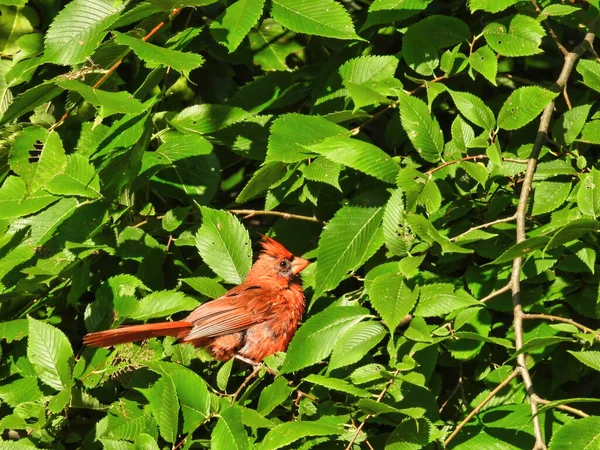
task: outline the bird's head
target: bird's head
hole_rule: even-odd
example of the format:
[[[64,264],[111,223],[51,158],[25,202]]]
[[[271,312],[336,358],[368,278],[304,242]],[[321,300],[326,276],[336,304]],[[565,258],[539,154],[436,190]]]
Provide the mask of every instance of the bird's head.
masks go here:
[[[252,268],[251,274],[257,273],[261,275],[267,275],[292,280],[311,263],[308,260],[295,256],[281,244],[273,239],[263,235],[261,243],[262,249],[258,260]]]

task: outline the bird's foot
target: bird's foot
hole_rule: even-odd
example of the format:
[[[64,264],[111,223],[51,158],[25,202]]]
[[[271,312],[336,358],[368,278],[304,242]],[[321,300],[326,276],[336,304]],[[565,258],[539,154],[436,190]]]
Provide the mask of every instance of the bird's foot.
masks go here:
[[[258,367],[259,369],[263,367],[265,368],[266,372],[274,376],[278,376],[278,372],[270,368],[265,364],[261,362],[256,362],[250,359],[237,354],[236,355],[235,353],[234,358],[238,360],[246,363],[254,367],[254,368]]]

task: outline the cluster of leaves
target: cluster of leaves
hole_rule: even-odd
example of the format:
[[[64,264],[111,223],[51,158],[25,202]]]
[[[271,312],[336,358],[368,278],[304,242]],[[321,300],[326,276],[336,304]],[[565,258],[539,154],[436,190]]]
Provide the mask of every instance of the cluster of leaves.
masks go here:
[[[74,0],[63,6],[59,0],[10,0],[0,12],[0,94],[0,448],[156,449],[161,448],[386,448],[531,448],[536,441],[529,402],[547,403],[535,418],[550,448],[598,448],[600,356],[595,329],[600,314],[598,269],[600,193],[597,147],[600,143],[600,59],[592,49],[567,70],[568,88],[561,97],[553,84],[563,69],[563,46],[571,51],[597,21],[600,1],[440,0],[335,1],[331,0]],[[293,252],[315,260],[303,273],[308,313],[287,351],[265,360],[277,377],[261,372],[233,403],[226,395],[241,385],[249,369],[237,362],[217,363],[206,351],[165,338],[108,349],[82,348],[82,335],[135,321],[175,318],[242,281],[250,267],[256,231],[274,235]],[[513,304],[508,286],[514,261],[522,258],[520,305],[529,315],[522,330],[513,328]],[[537,137],[540,113],[555,100],[555,110],[541,120],[551,121],[532,181],[524,176]],[[516,244],[514,220],[521,195],[531,189],[525,241]],[[535,381],[535,398],[513,371],[522,354]],[[450,434],[475,406],[480,410],[455,437]]]

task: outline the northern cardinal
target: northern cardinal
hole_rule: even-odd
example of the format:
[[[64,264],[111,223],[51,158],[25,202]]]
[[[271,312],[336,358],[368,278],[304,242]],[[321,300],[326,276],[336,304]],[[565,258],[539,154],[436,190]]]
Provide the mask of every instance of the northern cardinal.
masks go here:
[[[263,236],[261,253],[249,272],[244,282],[232,289],[222,296],[199,306],[182,321],[126,326],[114,329],[86,334],[83,340],[84,344],[95,347],[107,347],[123,343],[138,341],[157,336],[173,336],[183,341],[208,348],[216,359],[225,361],[235,356],[248,362],[257,363],[272,354],[286,349],[297,328],[305,309],[305,302],[299,273],[308,266],[309,261],[293,255],[282,245],[269,237]]]

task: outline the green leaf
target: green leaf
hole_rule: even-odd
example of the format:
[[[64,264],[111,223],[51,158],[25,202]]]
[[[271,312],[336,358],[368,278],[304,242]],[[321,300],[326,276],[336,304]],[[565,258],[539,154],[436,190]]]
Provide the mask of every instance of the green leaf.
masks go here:
[[[600,232],[600,222],[592,219],[580,219],[572,221],[557,231],[547,245],[548,249],[558,248],[566,243],[577,239],[589,232]]]
[[[446,48],[454,46],[469,39],[470,33],[468,25],[460,19],[454,17],[441,15],[432,15],[412,25],[407,30],[403,39],[402,54],[408,65],[419,74],[428,76],[433,75],[433,71],[439,64],[438,49]]]
[[[286,359],[280,371],[281,374],[290,373],[312,365],[327,357],[342,334],[350,327],[368,316],[368,310],[355,306],[331,306],[321,312],[311,317],[299,328],[288,347]]]
[[[38,211],[57,201],[58,197],[49,194],[41,190],[30,196],[26,196],[26,185],[22,178],[14,176],[8,176],[0,188],[0,219],[12,219],[29,215]]]
[[[550,5],[545,7],[540,14],[540,16],[562,16],[570,14],[580,10],[581,9],[574,6],[554,4],[556,5]]]
[[[364,208],[348,206],[339,209],[335,215],[324,227],[319,240],[317,255],[317,266],[315,276],[316,283],[314,296],[315,300],[325,292],[335,288],[343,279],[348,272],[361,266],[379,247],[374,248],[373,242],[378,242],[375,236],[380,226],[382,215],[382,208]]]
[[[596,416],[592,416],[572,421],[560,427],[552,437],[548,450],[559,450],[567,448],[593,450],[600,449],[600,434],[598,431],[600,428],[600,417]]]
[[[496,120],[492,111],[480,98],[470,93],[448,90],[459,112],[467,119],[476,125],[485,129],[486,130],[491,130],[495,128],[496,124]]]
[[[464,331],[457,331],[454,335],[460,339],[468,339],[483,342],[495,344],[509,349],[514,348],[513,344],[510,340],[502,338],[498,338],[486,336],[472,332]]]
[[[310,436],[325,436],[342,434],[344,430],[341,424],[332,424],[322,419],[318,421],[298,421],[282,423],[270,430],[264,438],[262,442],[257,448],[260,450],[275,450],[286,446],[302,438]]]
[[[340,126],[333,123],[322,117],[297,114],[285,114],[276,119],[270,129],[271,133],[269,139],[267,156],[265,162],[279,161],[288,163],[300,161],[307,159],[315,154],[307,150],[310,145],[318,143],[329,137],[340,136],[349,136],[348,130]]]
[[[370,397],[371,395],[368,391],[354,386],[350,383],[346,381],[340,379],[323,376],[314,374],[310,374],[310,375],[304,378],[303,381],[318,385],[326,388],[346,393],[354,396],[361,397]]]
[[[576,69],[583,77],[583,82],[585,85],[598,92],[600,92],[600,63],[592,59],[580,59],[577,65]]]
[[[472,12],[482,10],[487,12],[496,13],[502,11],[517,3],[523,0],[471,0],[468,2],[469,8]]]
[[[563,342],[575,342],[572,338],[561,337],[557,336],[550,336],[544,337],[534,338],[528,341],[516,352],[506,361],[514,360],[518,355],[530,352]]]
[[[306,147],[311,151],[319,154],[336,163],[341,164],[359,171],[388,183],[394,183],[398,172],[398,164],[387,154],[377,147],[364,141],[341,136],[327,138],[316,144],[311,145]]]
[[[551,239],[546,236],[536,236],[527,239],[519,243],[512,246],[493,261],[489,263],[490,265],[501,264],[514,260],[515,258],[522,257],[538,249],[545,247]]]
[[[344,7],[340,4],[332,0],[321,0],[317,2],[310,0],[272,0],[271,16],[285,27],[293,31],[306,34],[341,39],[353,39],[362,40],[355,32],[351,19]]]
[[[429,162],[437,162],[439,159],[444,147],[444,141],[442,131],[436,118],[430,113],[426,104],[421,100],[413,96],[402,95],[400,98],[400,113],[401,123],[409,138],[414,147],[422,158]]]
[[[498,127],[507,130],[515,130],[524,126],[536,118],[551,101],[555,98],[557,94],[551,91],[535,86],[525,86],[517,89],[513,91],[502,107],[498,115]]]
[[[228,49],[230,53],[236,50],[244,38],[255,24],[258,22],[263,10],[265,0],[241,0],[232,4],[218,17],[212,22],[210,28],[213,38]]]
[[[216,450],[245,450],[250,448],[250,445],[247,434],[242,423],[242,414],[238,407],[233,406],[222,411],[216,426],[211,433],[210,448]]]
[[[35,215],[20,219],[16,223],[19,227],[30,226],[30,234],[27,242],[37,246],[41,246],[53,237],[57,228],[76,211],[80,204],[73,198],[62,198],[61,200]]]
[[[395,22],[399,22],[418,14],[427,7],[431,0],[375,0],[370,6],[366,21],[362,28],[364,30],[378,24],[386,24]]]
[[[441,247],[443,253],[472,253],[473,251],[459,246],[450,241],[448,238],[440,234],[435,228],[424,216],[413,214],[406,217],[406,219],[412,231],[429,244],[438,243]]]
[[[41,128],[29,128],[25,130],[16,138],[9,156],[9,164],[12,170],[22,178],[26,185],[28,194],[34,193],[46,186],[50,180],[59,174],[64,172],[67,165],[67,161],[60,137],[54,132],[49,133]],[[38,158],[31,158],[30,151],[36,143],[41,143],[40,152]]]
[[[52,81],[39,84],[31,88],[16,96],[2,115],[0,121],[0,126],[19,118],[23,115],[34,110],[34,109],[43,104],[50,101],[63,92],[63,89],[56,86]]]
[[[598,218],[600,215],[600,170],[592,168],[591,172],[585,175],[580,183],[580,187],[577,193],[577,203],[580,210],[583,214]]]
[[[328,371],[331,371],[337,368],[344,367],[355,363],[359,361],[374,347],[385,337],[386,331],[378,322],[361,322],[350,327],[346,331],[340,338],[333,349]]]
[[[544,29],[537,20],[527,16],[521,15],[516,15],[488,24],[483,30],[483,34],[489,46],[495,51],[501,55],[510,57],[534,55],[543,52],[539,47],[544,36],[546,35]]]
[[[82,96],[85,100],[93,105],[99,112],[99,116],[104,117],[119,113],[126,114],[141,114],[145,109],[140,101],[136,99],[130,94],[126,92],[111,92],[93,88],[79,81],[62,78],[56,80],[57,85],[66,90],[76,92]]]
[[[236,284],[242,283],[252,264],[252,250],[248,232],[235,216],[225,211],[220,211],[205,207],[201,207],[203,222],[196,236],[196,245],[205,263],[227,283]]]
[[[597,371],[600,371],[600,351],[582,351],[578,352],[572,351],[567,351],[570,353],[582,363],[591,368]]]
[[[129,316],[133,320],[145,320],[167,316],[182,311],[189,311],[200,305],[196,300],[180,292],[170,291],[160,291],[151,293],[140,300],[135,309]]]
[[[482,75],[492,84],[496,87],[496,77],[498,69],[498,61],[494,53],[489,46],[485,45],[474,52],[469,56],[469,63],[474,70]]]
[[[392,334],[405,316],[411,312],[417,301],[417,294],[408,287],[404,280],[400,275],[393,273],[388,273],[375,278],[368,288],[369,299],[373,307],[381,317]]]
[[[273,19],[267,17],[262,23],[259,30],[249,32],[250,47],[253,53],[254,62],[266,71],[276,70],[279,71],[286,71],[290,69],[287,64],[286,60],[289,55],[294,53],[303,49],[302,45],[294,39],[296,35],[285,29]]]
[[[272,186],[284,178],[286,174],[286,165],[278,162],[268,163],[260,167],[252,176],[252,177],[244,187],[236,199],[236,203],[244,203],[258,196],[267,190]]]
[[[552,137],[556,140],[561,141],[570,146],[575,140],[583,128],[588,117],[592,104],[586,104],[577,106],[570,110],[560,117],[553,127],[552,132]]]
[[[174,384],[169,376],[163,376],[149,389],[141,392],[148,398],[153,415],[159,427],[161,437],[168,442],[174,443],[177,438],[178,433],[179,403]]]
[[[136,190],[149,180],[154,187],[160,188],[161,196],[167,196],[188,202],[192,199],[201,204],[208,203],[216,193],[220,177],[220,167],[218,159],[212,152],[212,147],[210,143],[200,136],[175,134],[169,136],[165,143],[153,152],[147,151],[143,153],[142,164],[138,177],[135,181],[133,190]]]
[[[59,392],[72,384],[72,367],[74,355],[70,344],[64,333],[51,325],[28,317],[28,331],[27,358],[33,365],[40,381]]]
[[[183,133],[192,134],[201,134],[199,135],[209,134],[233,124],[244,120],[250,117],[248,113],[240,108],[218,104],[202,104],[187,107],[172,118],[171,123],[175,128]]]
[[[178,364],[161,361],[149,361],[144,363],[149,368],[164,377],[170,377],[175,387],[181,408],[183,419],[183,433],[196,430],[199,425],[207,419],[210,413],[210,397],[206,383],[203,379],[190,369]]]
[[[571,182],[559,182],[545,181],[535,186],[534,195],[534,201],[531,214],[535,216],[547,213],[555,210],[563,204],[567,199],[571,190]]]
[[[100,182],[96,170],[86,157],[76,153],[66,156],[66,168],[64,172],[55,176],[45,187],[45,190],[53,194],[67,196],[80,196],[88,198],[97,198],[102,197],[100,190]]]
[[[9,343],[20,340],[27,336],[28,330],[28,323],[26,319],[17,319],[12,321],[0,322],[0,340],[5,340]]]
[[[557,176],[565,175],[572,176],[577,175],[577,173],[569,161],[555,159],[555,160],[544,162],[539,163],[536,169],[536,172],[534,176],[534,181],[543,180]]]
[[[397,256],[403,256],[407,254],[413,239],[406,222],[405,216],[404,193],[400,188],[393,191],[391,196],[386,205],[384,211],[382,223],[382,227],[386,246],[391,254]]]
[[[287,399],[294,388],[290,387],[286,379],[282,377],[277,377],[274,382],[262,391],[258,400],[257,411],[260,415],[266,416]]]
[[[226,293],[226,289],[220,285],[217,281],[206,277],[194,277],[190,278],[182,278],[181,280],[198,292],[210,298],[217,298],[221,296]]]
[[[461,289],[455,290],[451,284],[433,284],[422,286],[420,290],[420,299],[415,310],[414,314],[418,316],[427,317],[442,316],[462,308],[481,304],[465,291]]]
[[[84,62],[86,57],[91,55],[106,35],[108,27],[118,19],[120,13],[125,7],[124,3],[107,0],[74,0],[61,10],[51,23],[45,38],[45,56],[48,61],[57,64],[72,65]]]
[[[582,134],[580,141],[587,143],[596,144],[600,144],[600,120],[593,120],[593,121],[586,123],[583,129]]]
[[[309,180],[328,184],[334,187],[340,191],[342,191],[339,182],[340,173],[343,167],[342,164],[334,162],[323,156],[319,156],[309,164],[302,168],[302,172],[305,178]]]
[[[113,32],[115,36],[115,42],[127,46],[132,49],[139,58],[144,61],[147,67],[151,68],[170,67],[188,77],[190,72],[199,67],[205,62],[202,56],[192,53],[179,51],[151,44],[140,39],[124,34],[117,32]]]

